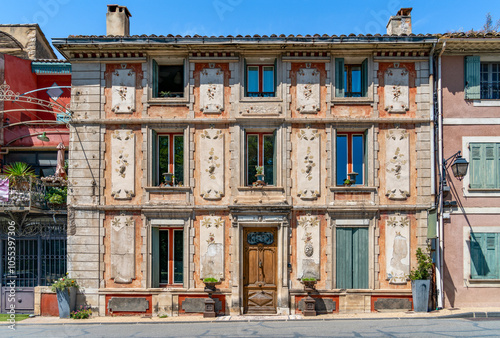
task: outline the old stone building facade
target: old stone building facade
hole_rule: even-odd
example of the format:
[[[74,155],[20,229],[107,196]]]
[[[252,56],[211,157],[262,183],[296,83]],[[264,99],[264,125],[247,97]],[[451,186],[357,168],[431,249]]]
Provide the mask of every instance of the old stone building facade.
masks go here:
[[[70,162],[68,264],[71,276],[84,286],[79,301],[95,306],[100,315],[141,313],[178,315],[203,312],[204,278],[221,280],[214,295],[219,313],[299,313],[303,307],[304,289],[301,278],[316,278],[317,310],[329,312],[371,311],[386,308],[411,308],[411,288],[406,276],[415,264],[415,248],[426,246],[428,210],[435,204],[431,180],[433,120],[432,74],[429,70],[431,50],[436,37],[411,34],[410,12],[402,10],[390,20],[391,35],[337,36],[128,36],[129,12],[125,7],[108,6],[108,25],[120,25],[109,36],[74,36],[53,40],[54,45],[72,63],[72,108]],[[257,178],[260,168],[264,177]]]

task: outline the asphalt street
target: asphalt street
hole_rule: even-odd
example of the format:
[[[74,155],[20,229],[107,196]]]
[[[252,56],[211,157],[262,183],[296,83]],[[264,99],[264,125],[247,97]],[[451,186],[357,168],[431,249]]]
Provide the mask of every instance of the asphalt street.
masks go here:
[[[7,326],[0,326],[0,337],[500,337],[500,318],[458,319],[435,319],[386,319],[374,320],[370,319],[354,320],[327,320],[323,321],[313,320],[243,322],[160,323],[156,324],[97,324],[37,325],[33,324],[29,325],[18,324],[15,331],[10,330]]]

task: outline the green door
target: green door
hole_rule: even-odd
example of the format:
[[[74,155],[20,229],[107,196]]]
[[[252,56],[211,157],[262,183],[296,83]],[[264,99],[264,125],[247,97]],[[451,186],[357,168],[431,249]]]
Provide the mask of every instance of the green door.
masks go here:
[[[337,288],[344,289],[368,289],[368,228],[358,227],[354,228],[338,227],[336,233],[336,242],[337,252],[336,250],[337,264],[336,274],[337,280]]]

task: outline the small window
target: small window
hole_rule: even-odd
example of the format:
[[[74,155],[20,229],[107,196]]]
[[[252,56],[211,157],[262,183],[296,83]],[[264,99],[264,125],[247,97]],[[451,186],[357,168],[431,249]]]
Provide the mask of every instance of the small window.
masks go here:
[[[158,98],[180,98],[184,97],[185,82],[184,75],[184,65],[158,65],[155,60],[153,63],[153,97]]]
[[[184,270],[183,258],[184,256],[184,232],[182,228],[160,228],[154,227],[153,230],[152,242],[153,250],[152,264],[153,262],[152,274],[153,272],[152,280],[153,287],[156,287],[168,285],[183,284]]]
[[[170,186],[184,186],[184,134],[176,133],[157,134],[155,142],[156,149],[156,157],[155,166],[156,172],[154,176],[155,185]]]
[[[246,97],[275,97],[275,65],[250,65],[246,67]]]
[[[257,167],[263,167],[264,181],[267,185],[276,185],[276,152],[275,137],[274,133],[247,133],[246,138],[246,156],[247,168],[246,172],[247,176],[247,185],[253,185],[254,182],[257,182]]]
[[[480,95],[481,99],[500,99],[500,63],[483,63],[482,61],[480,71]]]
[[[365,161],[366,163],[365,138],[364,133],[348,132],[338,132],[336,139],[336,185],[340,186],[344,185],[345,180],[350,178],[349,173],[357,173],[354,185],[365,185]]]
[[[335,97],[344,97],[348,98],[359,97],[368,97],[368,60],[366,59],[360,64],[353,63],[353,64],[345,62],[344,58],[335,58],[335,84],[336,88],[335,93]]]
[[[471,270],[471,279],[500,279],[500,261],[499,256],[500,252],[499,245],[499,233],[471,233],[470,240]]]

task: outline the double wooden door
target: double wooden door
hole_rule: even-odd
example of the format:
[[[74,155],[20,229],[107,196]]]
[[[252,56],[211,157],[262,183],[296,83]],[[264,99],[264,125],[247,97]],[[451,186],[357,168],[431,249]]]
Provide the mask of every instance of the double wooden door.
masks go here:
[[[277,228],[245,228],[243,233],[244,251],[244,270],[243,274],[244,312],[250,314],[265,314],[276,313],[277,285]]]

